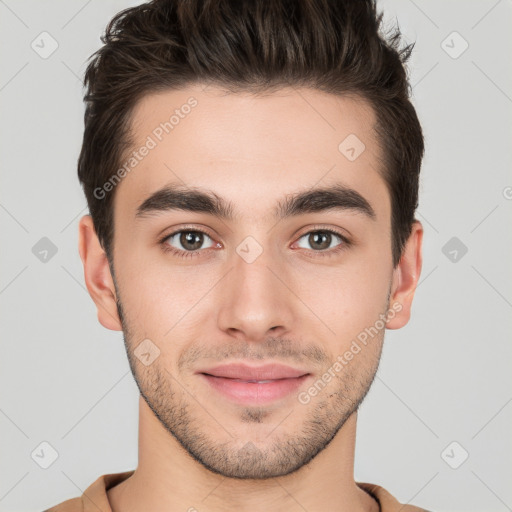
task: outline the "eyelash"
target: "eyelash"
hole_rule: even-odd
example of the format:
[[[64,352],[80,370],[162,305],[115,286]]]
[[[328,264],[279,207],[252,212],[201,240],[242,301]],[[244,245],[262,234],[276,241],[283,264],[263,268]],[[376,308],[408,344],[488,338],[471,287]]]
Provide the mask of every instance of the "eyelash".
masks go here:
[[[162,250],[166,253],[170,253],[181,258],[189,258],[199,256],[202,250],[188,251],[179,250],[166,243],[168,239],[176,235],[184,232],[193,233],[197,232],[202,233],[213,239],[206,231],[198,228],[182,228],[169,234],[159,240],[159,244],[162,246]],[[321,232],[324,233],[330,233],[340,238],[344,242],[333,249],[314,251],[311,252],[316,253],[314,257],[328,257],[336,255],[351,246],[351,241],[339,232],[335,230],[326,228],[315,228],[301,235],[298,239],[299,240],[308,234]]]

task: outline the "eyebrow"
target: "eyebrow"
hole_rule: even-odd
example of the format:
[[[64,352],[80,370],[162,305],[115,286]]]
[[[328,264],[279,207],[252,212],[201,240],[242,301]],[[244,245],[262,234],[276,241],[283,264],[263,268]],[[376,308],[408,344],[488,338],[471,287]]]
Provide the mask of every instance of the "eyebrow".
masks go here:
[[[180,185],[168,185],[153,193],[140,204],[136,212],[136,218],[142,218],[163,212],[175,210],[208,214],[227,221],[235,220],[235,209],[233,203],[224,199],[212,191],[199,188]],[[370,204],[360,193],[353,189],[340,184],[325,187],[310,189],[306,191],[289,194],[284,201],[279,202],[273,212],[274,217],[281,220],[290,217],[309,213],[327,211],[349,211],[362,214],[371,220],[375,220],[376,214]]]

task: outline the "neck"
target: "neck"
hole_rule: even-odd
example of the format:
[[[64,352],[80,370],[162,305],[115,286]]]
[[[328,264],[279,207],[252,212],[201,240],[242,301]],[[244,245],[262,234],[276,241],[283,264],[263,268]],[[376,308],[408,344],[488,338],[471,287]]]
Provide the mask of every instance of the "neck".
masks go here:
[[[275,512],[285,510],[292,512],[296,511],[373,512],[379,511],[378,503],[355,483],[353,475],[357,413],[352,414],[328,446],[306,465],[289,475],[265,480],[244,480],[224,477],[214,473],[205,468],[185,451],[172,435],[167,432],[141,397],[139,403],[139,464],[131,477],[110,489],[107,493],[113,512],[141,512],[145,510],[218,512],[227,510]]]

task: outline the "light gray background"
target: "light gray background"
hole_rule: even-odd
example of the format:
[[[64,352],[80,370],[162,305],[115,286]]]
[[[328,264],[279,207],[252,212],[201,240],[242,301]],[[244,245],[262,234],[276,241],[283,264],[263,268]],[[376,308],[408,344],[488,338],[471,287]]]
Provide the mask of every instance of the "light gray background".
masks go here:
[[[383,357],[376,381],[359,414],[355,480],[381,484],[399,499],[437,511],[512,511],[512,437],[511,336],[512,317],[511,218],[512,214],[511,135],[512,86],[511,53],[512,1],[385,0],[379,3],[391,23],[396,17],[408,40],[417,42],[411,69],[414,99],[426,136],[426,151],[421,180],[419,217],[424,226],[424,265],[410,323],[400,331],[387,331]],[[140,3],[126,0],[52,1],[0,0],[1,73],[0,78],[2,183],[0,200],[1,246],[0,305],[1,309],[0,510],[20,512],[45,508],[78,495],[101,474],[131,470],[137,465],[138,391],[129,369],[121,333],[107,331],[97,321],[95,307],[85,288],[77,246],[77,222],[87,207],[75,173],[83,127],[82,78],[87,57],[100,46],[99,36],[109,19],[121,9]],[[47,469],[42,469],[30,455],[45,440],[58,452],[58,459]],[[46,30],[60,45],[53,54],[44,60],[30,46]],[[45,263],[39,260],[31,250],[42,237],[48,237],[59,251]],[[454,236],[469,249],[454,262],[453,247],[442,248]],[[470,456],[457,470],[448,466],[459,460],[465,449]],[[442,451],[455,440],[458,445],[443,458]],[[464,46],[464,39],[470,47],[457,58],[453,58]]]

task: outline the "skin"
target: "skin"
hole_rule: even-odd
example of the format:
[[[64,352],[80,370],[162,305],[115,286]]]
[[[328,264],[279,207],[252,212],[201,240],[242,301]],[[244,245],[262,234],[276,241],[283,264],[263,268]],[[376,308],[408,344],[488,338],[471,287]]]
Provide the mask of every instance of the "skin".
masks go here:
[[[80,219],[79,246],[87,287],[97,307],[98,319],[106,329],[122,330],[132,371],[141,392],[139,418],[139,463],[133,476],[107,491],[114,512],[140,512],[144,510],[197,511],[378,511],[378,503],[355,483],[353,475],[357,409],[369,388],[377,370],[385,329],[381,329],[306,405],[297,400],[298,392],[264,406],[238,405],[217,392],[193,372],[222,363],[246,361],[251,366],[275,361],[308,370],[313,377],[298,390],[305,391],[347,351],[359,332],[372,325],[395,304],[402,308],[384,324],[387,329],[401,329],[409,320],[412,300],[421,270],[422,224],[415,222],[398,267],[392,267],[390,196],[379,172],[381,152],[374,134],[375,113],[364,101],[306,89],[285,89],[260,98],[246,93],[225,93],[214,87],[195,86],[148,95],[138,103],[133,114],[134,147],[140,147],[156,127],[193,95],[199,104],[116,186],[114,204],[113,276],[89,215]],[[206,213],[166,211],[137,220],[136,209],[152,192],[167,184],[184,184],[212,190],[235,205],[237,219],[229,223]],[[365,197],[376,213],[375,220],[354,211],[315,212],[276,221],[271,211],[287,194],[338,183],[349,186]],[[193,258],[182,258],[162,250],[161,237],[183,227],[208,231]],[[335,255],[331,250],[344,243],[334,235],[322,253],[307,235],[322,228],[337,229],[353,242]],[[352,163],[337,148],[349,134],[355,134],[367,147]],[[256,239],[264,251],[249,265],[235,249],[249,235]],[[143,339],[150,339],[161,352],[147,367],[133,353]],[[186,252],[177,235],[164,243]]]

